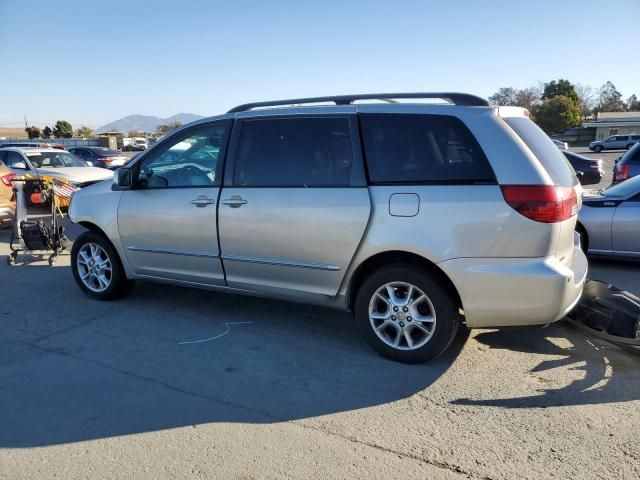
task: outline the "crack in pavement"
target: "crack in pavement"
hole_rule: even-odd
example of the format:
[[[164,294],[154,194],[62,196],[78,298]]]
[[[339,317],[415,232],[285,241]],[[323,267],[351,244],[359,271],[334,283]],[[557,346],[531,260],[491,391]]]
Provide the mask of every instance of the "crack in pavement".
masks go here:
[[[274,415],[266,411],[230,402],[214,397],[191,391],[159,380],[122,369],[105,363],[34,344],[38,339],[34,343],[22,342],[14,342],[48,353],[62,356],[101,367],[109,370],[183,394],[229,407],[246,411],[255,414],[260,414],[271,421],[291,424],[298,427],[339,438],[354,443],[388,453],[394,454],[400,457],[416,461],[469,478],[477,478],[457,466],[427,459],[408,453],[397,451],[377,444],[364,441],[316,426],[304,423],[300,420],[288,420]]]

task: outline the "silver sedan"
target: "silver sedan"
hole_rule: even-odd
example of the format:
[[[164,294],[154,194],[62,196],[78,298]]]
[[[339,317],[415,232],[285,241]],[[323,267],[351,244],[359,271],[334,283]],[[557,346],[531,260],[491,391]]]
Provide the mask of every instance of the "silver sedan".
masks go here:
[[[636,258],[640,259],[640,176],[628,180],[598,192],[594,192],[585,194],[576,229],[581,236],[581,245],[584,251],[592,255],[613,257]]]

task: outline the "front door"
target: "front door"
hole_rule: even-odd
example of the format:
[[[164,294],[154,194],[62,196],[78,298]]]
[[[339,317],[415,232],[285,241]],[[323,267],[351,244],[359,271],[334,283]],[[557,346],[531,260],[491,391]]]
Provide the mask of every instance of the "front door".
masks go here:
[[[640,196],[635,197],[622,203],[617,207],[613,218],[612,227],[612,245],[614,253],[640,257]]]
[[[221,251],[229,286],[274,294],[335,296],[364,233],[370,213],[370,199],[364,178],[361,159],[354,151],[352,142],[353,120],[344,115],[333,117],[274,117],[237,121],[234,137],[235,151],[233,169],[226,174],[219,209]]]
[[[221,121],[192,128],[166,139],[163,143],[143,157],[132,169],[134,180],[134,189],[124,191],[118,207],[118,227],[128,261],[135,273],[140,275],[212,285],[224,285],[224,276],[218,248],[216,206],[219,194],[220,182],[219,173],[222,169],[222,157],[231,121]]]

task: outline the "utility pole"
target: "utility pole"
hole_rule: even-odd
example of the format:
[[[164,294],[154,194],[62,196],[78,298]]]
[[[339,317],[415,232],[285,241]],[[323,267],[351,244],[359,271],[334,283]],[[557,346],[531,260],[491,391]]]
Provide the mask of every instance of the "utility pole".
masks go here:
[[[28,128],[27,118],[25,114],[24,116],[25,124],[25,128]]]

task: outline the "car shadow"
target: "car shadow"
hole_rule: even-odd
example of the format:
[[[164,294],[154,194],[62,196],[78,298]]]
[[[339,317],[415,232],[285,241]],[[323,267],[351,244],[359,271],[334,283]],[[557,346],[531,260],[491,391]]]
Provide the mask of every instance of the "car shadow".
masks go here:
[[[566,322],[560,322],[544,329],[532,327],[508,328],[478,334],[473,339],[493,349],[502,349],[530,354],[539,354],[556,358],[543,360],[528,372],[534,375],[561,368],[585,372],[581,377],[560,388],[546,388],[538,390],[535,395],[521,396],[510,398],[477,399],[461,398],[451,402],[457,405],[515,408],[545,408],[559,406],[571,406],[633,401],[640,399],[640,386],[637,381],[637,375],[640,370],[640,350],[633,348],[615,346],[605,341],[593,338]],[[553,339],[568,340],[568,346],[560,346]]]
[[[10,271],[21,288],[11,289],[15,301],[0,309],[0,334],[11,341],[0,342],[0,448],[20,448],[53,445],[219,422],[268,423],[295,420],[370,407],[400,400],[428,388],[451,367],[469,335],[465,329],[457,338],[452,348],[442,357],[426,365],[404,365],[381,358],[362,343],[350,314],[309,306],[140,282],[129,297],[119,302],[95,302],[84,297],[72,282],[70,268],[29,265],[25,268],[15,267]],[[0,280],[8,278],[9,266],[0,266]]]

